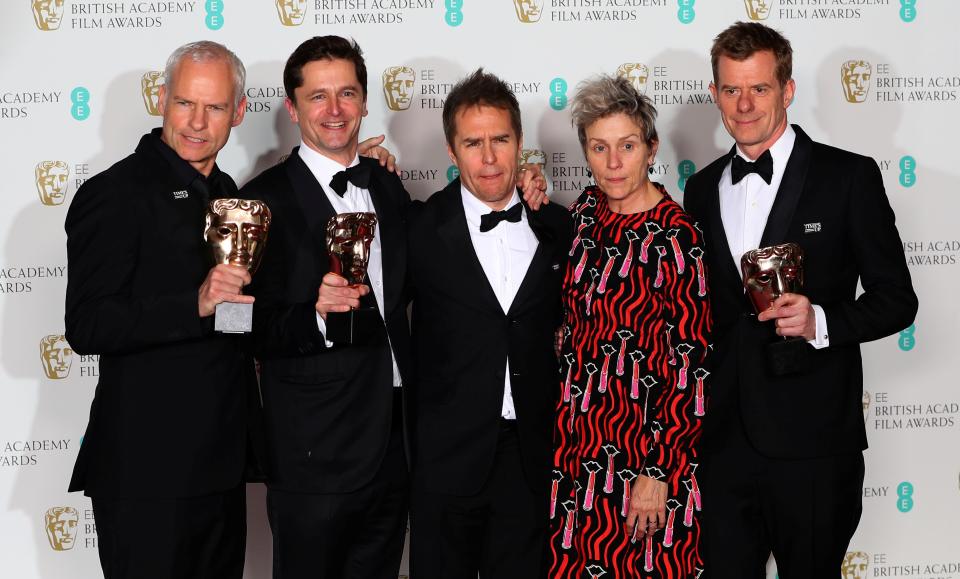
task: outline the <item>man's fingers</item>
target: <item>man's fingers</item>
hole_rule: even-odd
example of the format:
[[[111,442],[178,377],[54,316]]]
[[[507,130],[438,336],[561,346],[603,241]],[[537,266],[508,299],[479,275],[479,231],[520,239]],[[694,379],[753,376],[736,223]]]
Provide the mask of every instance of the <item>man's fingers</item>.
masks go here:
[[[349,286],[348,281],[340,275],[333,273],[326,273],[322,279],[321,283],[326,286],[339,287]]]
[[[221,298],[218,303],[227,302],[245,304],[250,304],[254,303],[255,299],[253,296],[251,296],[240,294],[225,294],[220,296]]]
[[[358,145],[358,152],[363,153],[369,152],[369,150],[383,143],[385,139],[385,134],[380,135],[368,138],[362,141]]]

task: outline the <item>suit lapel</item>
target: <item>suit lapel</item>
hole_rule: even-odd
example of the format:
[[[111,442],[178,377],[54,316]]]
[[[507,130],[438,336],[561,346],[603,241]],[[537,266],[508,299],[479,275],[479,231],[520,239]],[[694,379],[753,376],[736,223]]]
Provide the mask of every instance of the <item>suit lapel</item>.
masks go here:
[[[383,170],[378,165],[371,168],[371,178],[368,189],[377,215],[379,228],[384,289],[384,312],[392,311],[402,293],[405,276],[405,260],[400,257],[405,248],[406,240],[405,225],[397,211],[395,204],[391,202],[389,188],[383,178]],[[361,158],[360,162],[365,163],[365,159]]]
[[[525,202],[521,199],[528,222],[538,242],[534,255],[514,298],[511,303],[508,314],[513,315],[517,314],[526,303],[539,291],[538,282],[543,279],[550,266],[553,245],[556,241],[554,234],[542,221],[539,214],[531,211]]]
[[[298,248],[297,258],[294,263],[298,267],[309,265],[300,261],[304,259],[315,262],[318,256],[327,255],[326,240],[326,224],[336,213],[316,179],[298,153],[299,147],[295,147],[285,163],[287,173],[294,190],[294,194],[301,213],[305,230],[303,241]],[[310,269],[317,268],[322,272],[328,271],[328,264],[310,264]]]
[[[448,251],[443,252],[452,256],[450,267],[451,272],[461,269],[464,275],[460,278],[460,285],[472,295],[477,297],[483,308],[502,316],[503,310],[477,256],[471,240],[460,194],[460,181],[458,177],[436,195],[443,195],[443,206],[438,216],[438,235],[447,245]],[[457,275],[452,275],[450,279],[457,279]]]
[[[802,193],[805,183],[812,153],[812,141],[798,126],[793,125],[796,135],[794,146],[785,169],[784,174],[761,238],[760,247],[766,247],[783,242]]]
[[[732,252],[728,243],[720,208],[720,182],[725,168],[729,161],[735,153],[735,148],[732,148],[723,162],[716,163],[716,173],[707,179],[713,189],[708,197],[709,201],[708,213],[709,217],[708,229],[710,236],[710,246],[716,257],[715,263],[723,263],[718,272],[710,272],[716,275],[721,275],[734,279],[739,287],[741,278],[735,262],[732,257]]]

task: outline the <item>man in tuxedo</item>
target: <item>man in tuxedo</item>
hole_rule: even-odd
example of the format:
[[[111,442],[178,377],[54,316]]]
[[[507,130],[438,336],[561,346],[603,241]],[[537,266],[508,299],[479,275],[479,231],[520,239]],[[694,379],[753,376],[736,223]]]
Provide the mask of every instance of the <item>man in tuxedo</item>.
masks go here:
[[[787,110],[795,92],[790,42],[777,32],[759,23],[736,23],[716,37],[711,53],[714,79],[711,89],[724,125],[737,144],[729,152],[690,178],[685,188],[685,206],[706,233],[714,325],[714,387],[703,439],[705,459],[697,473],[704,496],[704,551],[710,577],[761,578],[771,551],[782,578],[835,576],[860,518],[865,434],[862,410],[862,370],[859,344],[890,335],[911,324],[918,307],[899,236],[877,164],[872,159],[812,141],[800,127],[787,124]],[[805,253],[803,290],[782,295],[770,309],[756,315],[745,293],[739,266],[741,255],[749,250],[789,242],[798,243]],[[807,362],[790,373],[776,373],[769,363],[768,344],[800,335]],[[858,280],[865,291],[857,297]]]
[[[255,296],[254,343],[261,366],[261,384],[267,448],[268,517],[273,532],[274,577],[396,578],[402,552],[408,501],[408,471],[404,445],[402,405],[410,370],[410,346],[405,295],[406,216],[410,199],[397,176],[372,159],[358,157],[358,136],[362,118],[366,116],[367,74],[363,56],[357,44],[334,35],[305,40],[289,57],[284,70],[287,112],[300,129],[301,144],[281,163],[263,172],[243,188],[241,195],[264,200],[272,211],[273,222],[263,261],[250,293]],[[372,212],[378,217],[364,286],[349,286],[344,278],[331,272],[326,240],[326,224],[333,215],[350,212]],[[363,339],[351,344],[349,336],[332,332],[336,316],[364,305]]]
[[[508,85],[480,69],[456,85],[444,101],[443,122],[449,156],[460,170],[460,177],[435,194],[410,217],[408,259],[413,302],[412,325],[416,379],[412,399],[414,464],[411,515],[411,572],[418,579],[472,579],[486,577],[529,579],[542,576],[548,503],[552,425],[559,379],[553,337],[561,318],[560,295],[564,262],[572,232],[567,211],[552,203],[533,214],[519,198],[515,184],[522,139],[519,105]]]
[[[240,293],[251,278],[244,268],[226,265],[211,266],[202,235],[208,199],[237,196],[234,181],[216,166],[216,156],[244,115],[244,68],[237,56],[220,44],[204,41],[181,46],[168,58],[159,100],[163,126],[142,137],[134,153],[82,184],[71,205],[65,223],[69,264],[65,312],[66,337],[76,353],[100,355],[100,377],[69,489],[90,495],[97,525],[99,554],[105,578],[178,579],[189,577],[242,577],[246,517],[243,479],[256,395],[252,358],[242,352],[237,336],[213,333],[213,309],[220,302],[251,303],[253,299]],[[143,537],[143,513],[150,513],[150,537]]]

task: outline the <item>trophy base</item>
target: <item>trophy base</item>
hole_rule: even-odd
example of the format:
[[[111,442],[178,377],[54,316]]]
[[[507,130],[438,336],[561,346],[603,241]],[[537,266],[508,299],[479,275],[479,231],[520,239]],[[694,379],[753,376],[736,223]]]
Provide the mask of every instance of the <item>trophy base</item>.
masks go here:
[[[328,312],[325,322],[326,326],[326,340],[338,344],[364,345],[372,343],[376,335],[375,329],[382,324],[379,312],[376,307],[363,307],[347,312]]]
[[[253,306],[254,305],[228,302],[223,302],[216,305],[215,310],[215,314],[214,327],[215,331],[223,333],[248,333],[252,331]]]
[[[767,345],[767,366],[771,373],[777,376],[782,376],[803,372],[808,366],[808,342],[801,337],[795,336],[776,341]]]

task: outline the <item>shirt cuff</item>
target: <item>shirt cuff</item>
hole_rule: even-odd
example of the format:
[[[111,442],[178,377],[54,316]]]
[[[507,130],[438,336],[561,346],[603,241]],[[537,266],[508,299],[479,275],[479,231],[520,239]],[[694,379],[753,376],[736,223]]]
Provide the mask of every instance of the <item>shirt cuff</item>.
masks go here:
[[[815,331],[815,337],[813,340],[809,340],[808,343],[816,349],[821,349],[829,346],[829,335],[824,310],[818,305],[812,304],[811,306],[814,311],[816,324]]]
[[[326,333],[326,328],[325,321],[318,312],[316,315],[317,325],[320,332],[324,337],[325,344],[327,348],[333,347],[333,342],[325,339]]]

